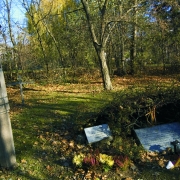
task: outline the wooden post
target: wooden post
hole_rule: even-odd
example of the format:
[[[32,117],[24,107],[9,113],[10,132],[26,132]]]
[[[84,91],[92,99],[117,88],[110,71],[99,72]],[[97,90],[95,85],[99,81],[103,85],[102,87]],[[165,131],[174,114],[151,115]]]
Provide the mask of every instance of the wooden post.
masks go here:
[[[20,87],[20,91],[22,103],[22,105],[24,105],[24,101],[23,88],[23,84],[22,86],[23,83],[21,77],[19,75],[18,79]]]
[[[6,167],[8,168],[14,166],[16,163],[15,151],[13,137],[10,119],[9,114],[9,105],[6,88],[5,84],[4,75],[2,70],[0,67],[0,166],[2,167]]]

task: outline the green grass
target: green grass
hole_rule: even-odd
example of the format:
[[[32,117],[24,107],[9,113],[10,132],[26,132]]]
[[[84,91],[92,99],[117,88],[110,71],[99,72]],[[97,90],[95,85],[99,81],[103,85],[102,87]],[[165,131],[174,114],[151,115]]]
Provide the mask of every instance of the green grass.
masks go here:
[[[54,147],[52,144],[56,139],[55,135],[60,128],[61,130],[61,125],[64,121],[74,123],[77,121],[82,121],[89,116],[89,117],[96,112],[103,106],[111,101],[113,96],[109,93],[104,92],[95,94],[89,93],[75,93],[49,92],[45,92],[42,90],[38,91],[31,89],[33,90],[24,90],[25,98],[25,106],[22,106],[13,102],[12,105],[10,99],[10,107],[15,106],[22,110],[18,113],[17,113],[11,117],[14,139],[17,161],[19,166],[13,171],[5,171],[0,177],[0,179],[9,179],[7,178],[16,179],[59,179],[68,178],[68,174],[74,174],[70,170],[66,171],[63,166],[58,164],[62,152],[58,149],[59,145]],[[81,122],[82,124],[86,124],[86,122]]]
[[[23,107],[20,103],[19,90],[10,93],[10,104],[12,113],[11,117],[17,161],[17,166],[12,172],[5,169],[0,169],[0,180],[26,180],[28,179],[33,180],[50,179],[54,180],[59,179],[72,179],[76,170],[71,163],[73,153],[79,151],[75,148],[70,149],[67,145],[76,135],[73,129],[82,131],[84,126],[88,126],[87,121],[89,119],[95,114],[100,112],[103,107],[110,104],[114,97],[118,97],[116,91],[108,92],[103,91],[101,88],[93,89],[89,86],[90,91],[88,91],[88,85],[85,92],[82,86],[75,87],[76,91],[73,91],[71,84],[67,85],[65,90],[61,91],[59,87],[52,87],[52,89],[48,86],[40,86],[32,85],[24,90],[25,100],[25,104]],[[153,179],[160,180],[160,179],[165,180],[180,179],[179,170],[167,170],[164,168],[154,169],[148,168],[148,164],[144,164],[144,166],[141,170],[141,174],[138,175],[137,178],[145,180]],[[63,131],[66,132],[62,134],[62,130],[65,124],[73,130],[69,132]],[[64,157],[68,165],[64,164]],[[134,93],[132,90],[130,94]],[[64,141],[68,141],[65,144]]]

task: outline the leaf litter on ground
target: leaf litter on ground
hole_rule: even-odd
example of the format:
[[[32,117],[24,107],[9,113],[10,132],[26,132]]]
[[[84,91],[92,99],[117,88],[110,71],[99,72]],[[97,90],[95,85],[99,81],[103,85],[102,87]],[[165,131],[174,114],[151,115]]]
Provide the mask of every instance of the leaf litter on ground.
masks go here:
[[[25,97],[25,105],[22,105],[19,90],[11,87],[7,89],[11,108],[10,114],[12,123],[17,161],[17,166],[14,171],[8,171],[2,168],[0,178],[5,179],[11,178],[14,179],[83,179],[109,179],[113,177],[115,179],[130,178],[137,174],[136,173],[135,168],[127,172],[111,171],[107,173],[103,172],[100,170],[90,170],[76,169],[72,163],[72,158],[75,152],[83,151],[88,151],[90,147],[86,144],[77,143],[77,139],[78,133],[75,122],[80,124],[80,131],[83,130],[82,126],[87,126],[86,122],[82,122],[83,117],[87,118],[87,112],[96,113],[96,111],[112,100],[113,94],[103,91],[101,82],[85,85],[81,84],[55,85],[52,84],[44,86],[31,85],[24,91]],[[136,83],[142,84],[142,82],[147,82],[147,78],[132,78],[134,79],[128,78],[116,78],[113,83],[116,91]],[[159,162],[161,159],[157,159],[147,154],[143,156],[144,162],[143,161],[138,164],[149,168],[149,161],[154,165],[150,165],[160,171],[154,171],[153,175],[160,179],[159,177],[164,170],[160,169],[158,165],[152,162]],[[146,174],[146,168],[140,168],[141,173],[140,177],[144,179],[148,179],[149,174]],[[159,83],[159,79],[149,77],[148,80]],[[160,79],[161,83],[168,82],[167,79]]]

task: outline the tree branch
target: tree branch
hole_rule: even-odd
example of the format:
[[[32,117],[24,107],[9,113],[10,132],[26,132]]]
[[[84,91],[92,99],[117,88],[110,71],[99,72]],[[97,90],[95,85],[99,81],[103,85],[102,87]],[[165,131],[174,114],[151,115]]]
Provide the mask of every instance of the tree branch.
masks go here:
[[[88,24],[92,38],[94,43],[99,46],[101,44],[98,43],[94,28],[94,26],[91,20],[90,13],[89,4],[88,6],[88,1],[86,0],[81,0],[81,1],[83,5],[84,10],[86,15]]]

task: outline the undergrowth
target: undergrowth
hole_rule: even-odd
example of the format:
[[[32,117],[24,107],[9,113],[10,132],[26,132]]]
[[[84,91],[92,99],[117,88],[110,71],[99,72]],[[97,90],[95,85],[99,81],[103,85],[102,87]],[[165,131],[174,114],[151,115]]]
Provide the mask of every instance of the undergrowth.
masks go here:
[[[179,117],[180,113],[179,111],[180,107],[180,86],[173,86],[162,88],[152,86],[147,88],[136,88],[132,87],[122,91],[116,92],[112,101],[106,106],[97,114],[91,119],[89,121],[90,125],[108,124],[111,130],[114,137],[111,148],[111,151],[115,151],[117,153],[122,153],[128,155],[132,159],[139,159],[142,151],[142,147],[136,144],[136,138],[134,135],[134,129],[148,127],[155,125],[171,122],[179,121]],[[169,116],[166,115],[169,114]]]
[[[95,118],[93,119],[96,124],[108,122],[113,128],[114,134],[118,135],[123,133],[123,131],[130,133],[132,129],[137,128],[141,128],[145,127],[164,123],[170,121],[168,122],[178,121],[179,113],[178,109],[180,105],[180,87],[176,86],[168,87],[164,89],[162,88],[158,88],[151,86],[153,87],[144,88],[138,89],[140,88],[132,88],[132,87],[114,94],[114,97],[111,103],[103,108]],[[170,112],[165,112],[171,114],[171,119],[167,119],[165,118],[161,119],[161,117],[164,117],[164,112],[162,112],[163,107],[172,106],[173,104],[174,108],[170,107],[167,110]],[[176,112],[172,114],[171,112],[176,108]]]

